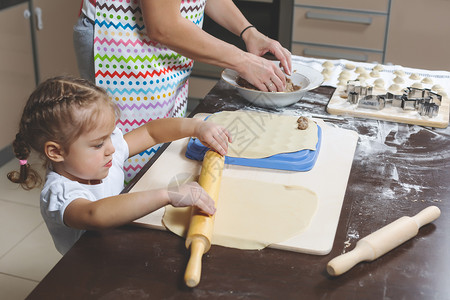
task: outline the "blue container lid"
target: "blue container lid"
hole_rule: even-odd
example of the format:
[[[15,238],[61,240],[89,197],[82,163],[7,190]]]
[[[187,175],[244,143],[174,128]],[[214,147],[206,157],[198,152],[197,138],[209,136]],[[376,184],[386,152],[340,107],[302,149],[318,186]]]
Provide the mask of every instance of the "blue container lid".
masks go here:
[[[264,158],[240,158],[225,156],[225,162],[227,164],[238,165],[263,168],[296,171],[308,171],[313,168],[318,157],[320,149],[322,136],[322,131],[320,126],[316,125],[318,128],[318,141],[316,145],[316,150],[305,149],[295,152],[278,154]],[[202,161],[204,156],[209,149],[209,148],[205,146],[197,139],[191,138],[188,143],[188,144],[185,156],[190,159]]]

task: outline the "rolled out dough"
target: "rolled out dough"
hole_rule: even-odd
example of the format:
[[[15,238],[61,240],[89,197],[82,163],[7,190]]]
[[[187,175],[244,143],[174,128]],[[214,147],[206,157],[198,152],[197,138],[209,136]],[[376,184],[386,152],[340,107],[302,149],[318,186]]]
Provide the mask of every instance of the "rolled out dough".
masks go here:
[[[282,242],[299,234],[307,228],[317,209],[318,203],[318,197],[314,192],[306,188],[298,186],[288,186],[245,179],[223,177],[220,192],[215,218],[212,244],[250,250],[259,250],[271,244]],[[171,206],[166,206],[163,223],[169,230],[185,238],[190,222],[191,208],[175,208]]]
[[[250,111],[223,111],[210,116],[207,120],[223,126],[229,130],[233,138],[233,143],[229,144],[227,156],[233,157],[260,158],[268,157],[277,154],[295,152],[306,149],[315,150],[318,139],[318,131],[317,124],[309,118],[308,130],[298,130],[297,123],[298,116],[292,116]]]

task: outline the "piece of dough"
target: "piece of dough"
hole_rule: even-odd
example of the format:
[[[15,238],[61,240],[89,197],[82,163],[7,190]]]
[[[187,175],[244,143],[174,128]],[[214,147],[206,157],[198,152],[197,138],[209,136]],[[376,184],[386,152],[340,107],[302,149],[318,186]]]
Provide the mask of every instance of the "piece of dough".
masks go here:
[[[350,78],[351,76],[351,72],[347,70],[343,70],[340,74],[340,76],[342,76],[344,78]]]
[[[350,70],[354,70],[355,69],[355,65],[351,63],[346,63],[345,66],[346,69]]]
[[[379,71],[378,71],[374,69],[370,74],[371,77],[375,77],[376,78],[380,77]]]
[[[348,84],[348,80],[344,79],[342,79],[338,81],[338,85],[340,86],[344,86]]]
[[[286,153],[295,152],[306,149],[315,150],[318,139],[318,132],[317,125],[309,118],[308,130],[297,130],[297,121],[298,117],[251,111],[223,111],[210,116],[207,120],[223,126],[231,133],[233,140],[229,145],[227,156],[233,157],[256,158],[262,158],[281,153]]]
[[[395,83],[400,84],[404,83],[405,81],[402,77],[398,76],[396,76],[393,80]]]
[[[374,66],[373,70],[380,71],[382,71],[384,69],[382,65],[380,64],[376,64],[378,65]]]
[[[412,73],[409,78],[413,80],[419,80],[421,79],[420,75],[419,75],[416,73]]]
[[[432,79],[428,77],[424,77],[421,82],[424,84],[433,84],[433,80]]]
[[[384,85],[385,83],[383,79],[381,78],[379,78],[374,81],[375,88],[382,89],[384,89]]]
[[[325,68],[333,68],[334,66],[334,64],[330,61],[326,61],[321,65]]]
[[[394,91],[392,92],[400,91],[401,87],[397,84],[393,84],[389,87],[389,91]]]
[[[432,90],[436,91],[443,90],[443,86],[442,86],[439,84],[435,84],[434,86],[433,84]]]
[[[358,76],[358,80],[365,80],[369,79],[370,75],[367,73],[362,73]]]
[[[306,188],[298,186],[291,186],[244,179],[223,177],[216,212],[212,240],[213,244],[232,248],[259,250],[271,244],[282,242],[300,234],[307,228],[317,209],[318,203],[318,197],[314,192]],[[171,206],[166,206],[163,223],[169,230],[180,236],[186,236],[190,220],[191,208],[175,208]]]
[[[366,73],[366,71],[364,67],[359,66],[359,67],[356,68],[355,72],[359,74]]]
[[[392,73],[395,75],[402,77],[406,75],[404,71],[400,69],[401,70],[396,70]]]
[[[324,75],[331,75],[333,71],[330,69],[324,68],[326,69],[323,69],[321,73]]]
[[[419,82],[416,82],[412,84],[411,87],[419,89],[422,89],[423,85]]]

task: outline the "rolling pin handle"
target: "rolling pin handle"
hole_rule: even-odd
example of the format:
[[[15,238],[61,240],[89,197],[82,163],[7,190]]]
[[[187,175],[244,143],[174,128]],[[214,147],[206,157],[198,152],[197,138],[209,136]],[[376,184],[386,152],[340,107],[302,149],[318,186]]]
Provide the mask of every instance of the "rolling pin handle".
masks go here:
[[[335,276],[341,275],[349,270],[354,266],[360,262],[373,260],[375,255],[374,249],[370,245],[370,244],[362,240],[358,242],[353,250],[341,255],[336,257],[330,261],[327,265],[327,271],[330,275]]]
[[[205,241],[200,238],[194,238],[190,245],[191,253],[190,258],[187,265],[184,278],[187,286],[190,287],[194,287],[198,285],[200,281],[202,264],[201,260],[206,248]]]
[[[419,228],[423,226],[434,221],[435,220],[439,217],[441,213],[440,209],[436,206],[430,206],[419,212],[419,213],[412,217],[417,224]]]

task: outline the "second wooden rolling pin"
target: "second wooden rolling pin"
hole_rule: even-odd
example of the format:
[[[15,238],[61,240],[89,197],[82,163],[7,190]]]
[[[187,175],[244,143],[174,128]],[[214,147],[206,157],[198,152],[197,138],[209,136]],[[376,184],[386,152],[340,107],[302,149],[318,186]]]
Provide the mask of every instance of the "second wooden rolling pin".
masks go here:
[[[210,216],[197,208],[193,208],[190,224],[187,235],[186,242],[186,248],[190,248],[191,254],[186,269],[184,278],[187,286],[194,287],[198,285],[201,275],[201,262],[203,254],[207,252],[210,248],[214,222],[214,216]],[[205,154],[203,161],[202,168],[198,182],[215,202],[217,208],[217,203],[219,195],[222,173],[224,166],[224,157],[217,153],[210,150]]]
[[[417,235],[419,228],[437,219],[440,215],[440,209],[435,206],[429,206],[413,217],[404,216],[374,232],[358,241],[354,249],[351,251],[336,257],[329,262],[327,266],[327,272],[333,276],[338,276],[352,268],[356,264],[363,261],[371,261],[379,257],[413,237]]]

